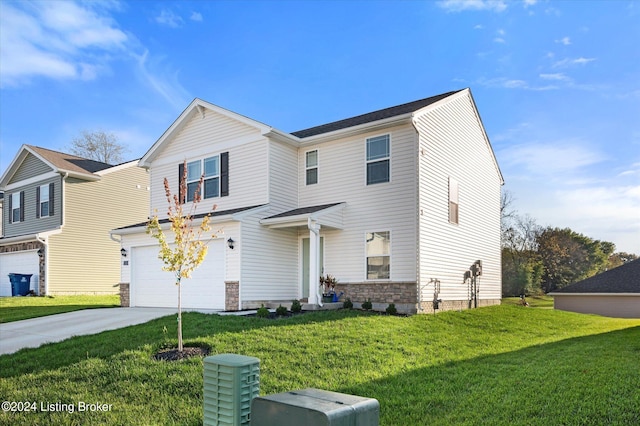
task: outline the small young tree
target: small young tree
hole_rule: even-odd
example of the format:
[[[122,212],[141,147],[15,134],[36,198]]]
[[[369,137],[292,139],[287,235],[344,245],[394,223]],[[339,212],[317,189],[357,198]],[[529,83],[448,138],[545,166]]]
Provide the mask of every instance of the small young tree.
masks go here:
[[[210,222],[210,214],[205,215],[199,225],[194,226],[195,211],[201,199],[200,193],[204,179],[202,175],[195,191],[192,202],[188,211],[184,212],[187,190],[187,166],[185,160],[184,167],[184,172],[179,183],[179,194],[172,194],[166,177],[164,181],[164,187],[168,205],[167,215],[170,225],[170,229],[174,237],[173,246],[168,241],[157,214],[152,217],[148,223],[146,232],[159,241],[160,248],[158,257],[163,261],[164,265],[162,269],[174,273],[178,292],[178,351],[183,352],[181,301],[181,284],[183,278],[190,278],[191,274],[205,259],[208,249],[208,243],[215,235],[206,236],[211,231]],[[214,204],[213,209],[217,208]]]

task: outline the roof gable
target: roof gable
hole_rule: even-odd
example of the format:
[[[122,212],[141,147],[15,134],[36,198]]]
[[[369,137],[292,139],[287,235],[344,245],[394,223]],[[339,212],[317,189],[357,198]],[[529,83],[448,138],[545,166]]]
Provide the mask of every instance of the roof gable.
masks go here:
[[[190,104],[145,154],[140,160],[139,165],[143,167],[149,167],[152,161],[157,158],[166,146],[176,137],[178,133],[184,129],[194,116],[200,115],[204,118],[208,110],[258,130],[263,135],[268,133],[273,130],[270,126],[223,108],[197,98],[190,103]]]
[[[19,171],[25,162],[33,162],[33,160],[37,160],[54,172],[61,173],[67,173],[75,177],[83,179],[95,180],[100,179],[94,173],[110,168],[112,165],[89,159],[40,147],[28,145],[23,145],[18,152],[0,180],[0,187],[6,186]]]
[[[640,294],[640,258],[626,263],[620,266],[552,292],[552,295],[557,293],[564,294],[589,293],[636,293]]]

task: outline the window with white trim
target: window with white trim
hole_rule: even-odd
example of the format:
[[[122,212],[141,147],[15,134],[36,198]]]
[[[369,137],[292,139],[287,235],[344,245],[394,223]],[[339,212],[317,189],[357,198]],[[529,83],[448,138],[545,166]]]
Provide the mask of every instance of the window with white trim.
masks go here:
[[[371,280],[390,279],[390,231],[383,231],[379,232],[370,232],[366,234],[366,260],[367,280]]]
[[[38,206],[37,206],[40,218],[44,217],[48,217],[50,213],[50,207],[49,184],[44,185],[40,185],[38,193],[39,195]]]
[[[457,181],[453,178],[449,177],[449,222],[453,224],[459,224],[459,186]]]
[[[202,187],[200,190],[201,197],[205,199],[219,197],[220,195],[220,159],[218,155],[200,160],[198,160],[187,163],[187,194],[186,201],[190,202],[194,200],[196,191],[201,177],[204,177]]]
[[[305,153],[305,158],[306,180],[306,185],[312,185],[318,183],[318,150],[313,150]]]
[[[17,192],[12,194],[11,195],[11,208],[10,206],[11,214],[11,222],[14,223],[20,222],[23,216],[22,211],[22,206],[21,201],[23,197],[21,194],[23,192]]]
[[[366,139],[366,181],[368,185],[386,182],[390,182],[390,136],[386,135],[374,137]]]

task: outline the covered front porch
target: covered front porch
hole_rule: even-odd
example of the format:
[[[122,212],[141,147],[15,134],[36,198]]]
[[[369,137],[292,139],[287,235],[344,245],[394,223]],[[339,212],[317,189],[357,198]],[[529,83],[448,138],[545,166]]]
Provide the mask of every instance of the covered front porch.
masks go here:
[[[298,235],[302,235],[300,242],[300,284],[299,293],[302,300],[306,299],[305,309],[310,310],[322,308],[338,308],[341,303],[335,303],[325,304],[322,299],[322,289],[319,284],[319,278],[324,272],[324,238],[321,234],[323,230],[343,230],[343,213],[346,203],[341,202],[294,209],[265,218],[260,221],[262,225],[272,229],[298,229]]]

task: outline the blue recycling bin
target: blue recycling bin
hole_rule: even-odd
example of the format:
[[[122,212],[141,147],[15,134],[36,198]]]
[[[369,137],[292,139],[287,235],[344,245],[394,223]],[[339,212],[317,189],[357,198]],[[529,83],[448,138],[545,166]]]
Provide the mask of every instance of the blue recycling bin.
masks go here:
[[[30,291],[30,284],[31,278],[33,274],[28,274],[10,273],[9,277],[11,284],[12,296],[26,296]]]

